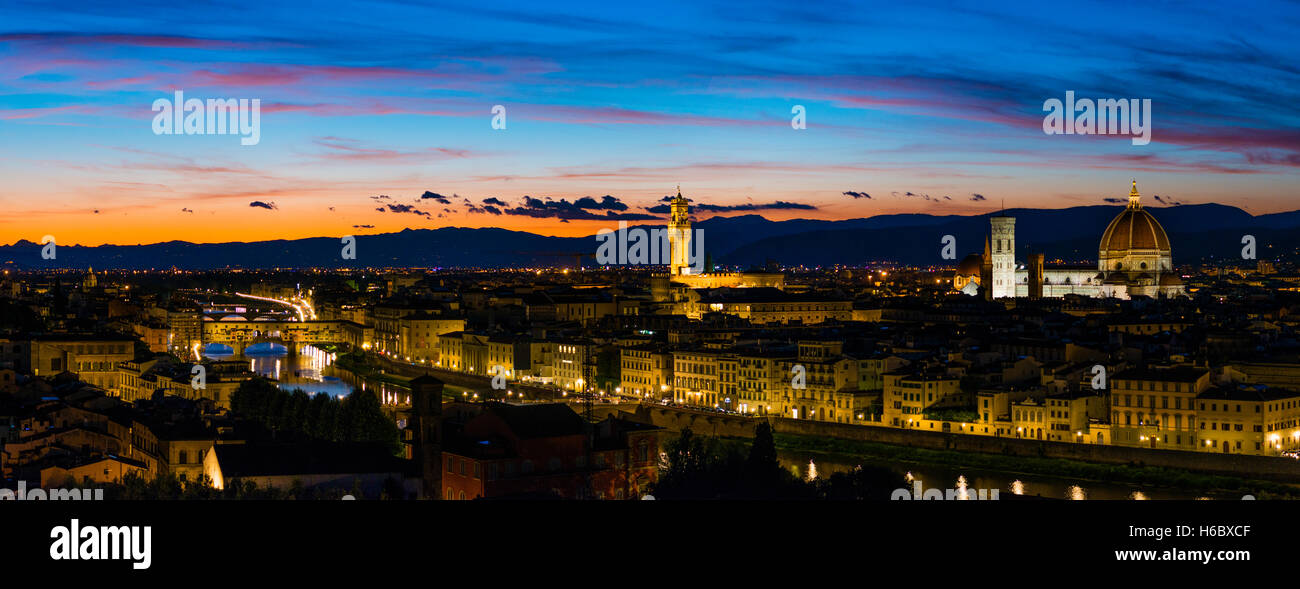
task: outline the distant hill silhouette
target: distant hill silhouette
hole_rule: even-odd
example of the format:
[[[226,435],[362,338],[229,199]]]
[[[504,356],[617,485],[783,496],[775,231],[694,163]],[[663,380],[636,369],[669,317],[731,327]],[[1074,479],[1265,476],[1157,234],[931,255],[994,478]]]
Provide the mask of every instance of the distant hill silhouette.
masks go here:
[[[42,260],[41,245],[26,240],[0,247],[0,265],[13,268],[188,269],[303,267],[486,267],[573,266],[575,253],[585,253],[584,265],[594,265],[595,236],[575,238],[553,237],[503,229],[450,227],[437,229],[408,229],[394,233],[357,236],[357,260],[342,260],[339,237],[204,244],[175,241],[144,245],[58,246],[56,260]],[[705,232],[705,245],[716,263],[738,266],[760,265],[770,260],[785,264],[826,265],[891,261],[908,264],[955,264],[940,258],[942,236],[953,235],[957,242],[957,259],[981,251],[991,214],[975,216],[900,214],[834,221],[799,219],[774,222],[758,215],[715,217],[693,224]],[[1235,207],[1213,204],[1150,208],[1171,238],[1175,263],[1208,259],[1239,259],[1242,234],[1253,234],[1257,238],[1259,257],[1300,247],[1300,211],[1255,216]],[[1017,258],[1031,251],[1069,260],[1095,260],[1100,237],[1108,223],[1123,209],[1119,206],[1086,206],[1063,209],[1008,209],[1005,214],[1016,217]]]

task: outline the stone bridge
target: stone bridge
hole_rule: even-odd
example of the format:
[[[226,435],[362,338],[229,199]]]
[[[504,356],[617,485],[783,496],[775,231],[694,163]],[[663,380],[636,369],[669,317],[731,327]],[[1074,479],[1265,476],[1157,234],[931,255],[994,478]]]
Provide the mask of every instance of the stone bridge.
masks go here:
[[[292,352],[296,352],[303,345],[343,341],[341,321],[205,321],[203,325],[203,344],[215,343],[230,346],[237,355],[250,345],[269,342],[283,345]]]

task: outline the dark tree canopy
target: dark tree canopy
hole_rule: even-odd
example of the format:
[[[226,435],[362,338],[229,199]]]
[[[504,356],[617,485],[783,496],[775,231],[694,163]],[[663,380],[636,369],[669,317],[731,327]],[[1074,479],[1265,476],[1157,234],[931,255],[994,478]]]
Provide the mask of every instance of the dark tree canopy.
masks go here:
[[[375,395],[369,392],[356,390],[341,400],[326,394],[309,395],[301,390],[284,391],[272,382],[262,378],[254,378],[241,384],[232,395],[231,410],[238,418],[262,426],[273,439],[330,441],[335,442],[372,442],[388,444],[396,455],[401,449],[399,433],[395,422],[384,411]]]

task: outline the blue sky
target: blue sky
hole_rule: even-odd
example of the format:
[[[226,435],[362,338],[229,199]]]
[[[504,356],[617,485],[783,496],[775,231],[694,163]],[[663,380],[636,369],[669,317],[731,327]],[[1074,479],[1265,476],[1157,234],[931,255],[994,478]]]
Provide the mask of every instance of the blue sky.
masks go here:
[[[1294,3],[1235,3],[1230,6],[1122,3],[876,4],[760,2],[634,4],[604,2],[486,3],[455,6],[400,2],[154,3],[7,3],[0,26],[0,171],[6,178],[0,189],[0,243],[59,234],[61,243],[246,240],[393,231],[408,227],[497,226],[557,235],[588,235],[621,219],[653,218],[662,198],[676,188],[718,210],[698,213],[839,219],[892,213],[977,214],[998,207],[1062,207],[1098,204],[1126,194],[1134,177],[1151,205],[1221,202],[1258,214],[1295,209],[1300,128],[1296,115],[1300,10]],[[1081,97],[1151,99],[1153,114],[1151,144],[1134,146],[1128,137],[1043,134],[1043,102],[1071,90]],[[249,147],[227,136],[154,135],[151,104],[177,90],[189,97],[260,99],[261,142]],[[807,129],[791,129],[791,108],[806,108]],[[493,130],[491,108],[506,106],[506,129]]]

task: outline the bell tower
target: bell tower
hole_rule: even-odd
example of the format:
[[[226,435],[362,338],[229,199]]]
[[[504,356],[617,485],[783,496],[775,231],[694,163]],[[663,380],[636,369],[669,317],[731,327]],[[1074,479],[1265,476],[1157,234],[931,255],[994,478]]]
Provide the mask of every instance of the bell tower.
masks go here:
[[[1015,298],[1015,218],[1003,215],[991,217],[992,265],[992,298]]]
[[[689,201],[682,196],[679,185],[676,197],[670,203],[670,211],[671,215],[668,227],[668,236],[670,248],[670,275],[675,276],[688,273],[690,268],[689,257],[689,252],[691,237],[691,223],[689,217]]]

